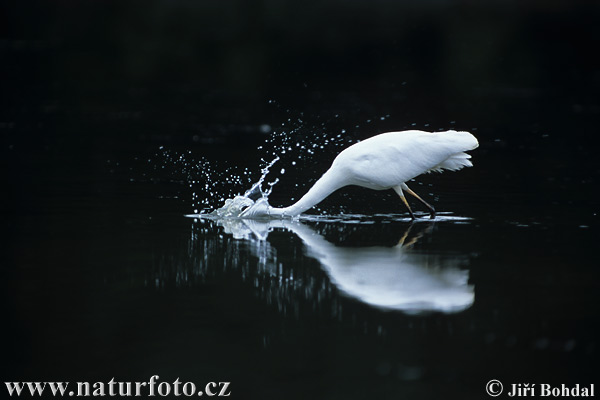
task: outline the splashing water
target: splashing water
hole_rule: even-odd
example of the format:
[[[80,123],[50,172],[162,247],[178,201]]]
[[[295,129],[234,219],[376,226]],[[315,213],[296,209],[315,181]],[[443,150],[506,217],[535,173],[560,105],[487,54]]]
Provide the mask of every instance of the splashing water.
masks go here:
[[[213,211],[202,215],[223,218],[239,218],[243,212],[251,208],[258,210],[269,207],[268,198],[274,186],[279,182],[279,178],[267,183],[267,188],[263,190],[263,184],[273,165],[279,160],[286,165],[277,171],[281,177],[291,167],[304,169],[312,167],[311,161],[320,156],[324,152],[333,148],[341,149],[355,142],[355,141],[345,129],[328,130],[328,125],[339,117],[338,113],[324,121],[321,116],[313,116],[307,119],[312,120],[312,124],[305,120],[304,112],[300,112],[297,117],[291,117],[289,109],[283,110],[273,99],[268,102],[290,117],[278,127],[271,127],[271,125],[262,125],[260,129],[269,135],[257,150],[266,153],[266,157],[275,157],[271,162],[266,163],[265,167],[261,169],[261,176],[243,195],[229,196],[220,199],[223,205]],[[306,191],[309,182],[297,182],[294,186],[300,190]],[[245,172],[245,178],[250,178],[250,174]]]
[[[268,206],[268,197],[272,191],[274,186],[279,181],[279,177],[273,181],[268,183],[269,188],[263,191],[262,185],[271,168],[280,159],[277,155],[272,161],[268,163],[265,167],[261,169],[261,176],[258,181],[251,186],[244,194],[236,196],[232,199],[226,199],[224,205],[210,213],[209,215],[220,218],[239,218],[245,210],[256,205],[261,204],[264,206]]]
[[[171,183],[182,186],[181,191],[189,192],[192,200],[191,207],[195,215],[212,216],[220,218],[237,218],[251,206],[257,210],[261,207],[268,207],[268,198],[280,178],[276,177],[273,181],[264,183],[268,174],[282,176],[291,170],[298,169],[311,173],[316,177],[327,166],[320,166],[317,170],[315,160],[322,156],[324,152],[339,151],[358,141],[353,138],[355,130],[350,121],[341,122],[340,115],[313,115],[305,117],[303,112],[296,113],[288,109],[284,109],[272,99],[269,103],[276,107],[280,114],[286,115],[286,119],[279,125],[262,124],[257,129],[264,134],[268,134],[263,144],[256,148],[262,155],[262,161],[266,166],[260,170],[261,176],[256,180],[257,171],[243,165],[223,165],[216,162],[194,156],[191,151],[179,152],[161,147],[153,159],[147,160],[162,177],[141,177],[140,181],[149,179],[153,182],[164,179]],[[288,185],[287,189],[305,193],[313,182],[305,179]],[[242,195],[236,193],[239,188],[250,184],[250,188]],[[270,171],[278,160],[282,164],[282,168]],[[185,194],[178,192],[176,198],[186,198]],[[389,114],[374,120],[383,120],[390,117]],[[315,211],[325,213],[320,207],[315,207]],[[273,159],[269,163],[264,159]]]
[[[324,122],[310,126],[305,126],[304,116],[301,112],[299,118],[288,118],[286,122],[282,123],[279,129],[268,126],[269,136],[258,149],[275,158],[270,162],[262,161],[267,164],[261,170],[261,176],[243,195],[227,196],[221,199],[223,205],[213,211],[201,215],[222,218],[239,218],[243,212],[250,208],[259,209],[269,207],[268,198],[275,185],[279,182],[279,178],[275,178],[272,182],[266,182],[267,189],[262,188],[266,178],[274,164],[281,160],[287,164],[277,172],[281,175],[286,174],[286,168],[292,167],[299,168],[303,163],[307,163],[328,147],[345,147],[353,142],[351,138],[345,135],[346,131],[328,133]],[[307,182],[302,182],[295,184],[296,188],[305,186]],[[307,135],[306,129],[312,133]],[[284,111],[289,114],[290,110]],[[275,104],[274,100],[269,102]],[[249,174],[245,173],[249,179]]]

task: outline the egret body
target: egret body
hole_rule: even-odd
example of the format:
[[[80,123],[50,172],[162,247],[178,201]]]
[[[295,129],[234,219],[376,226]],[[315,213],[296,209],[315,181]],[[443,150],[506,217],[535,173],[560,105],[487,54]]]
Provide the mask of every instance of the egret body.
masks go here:
[[[296,216],[316,205],[336,190],[349,185],[356,185],[375,190],[394,189],[408,209],[413,220],[414,215],[404,195],[404,191],[414,196],[429,209],[432,219],[435,215],[435,209],[407,187],[406,182],[424,173],[447,170],[453,171],[472,166],[469,155],[464,152],[478,148],[478,141],[473,135],[467,132],[448,131],[444,132],[429,132],[414,130],[383,133],[355,144],[345,149],[336,157],[331,166],[300,200],[290,206],[282,208],[272,207],[265,203],[251,207],[243,212],[241,217],[251,218],[265,216]]]

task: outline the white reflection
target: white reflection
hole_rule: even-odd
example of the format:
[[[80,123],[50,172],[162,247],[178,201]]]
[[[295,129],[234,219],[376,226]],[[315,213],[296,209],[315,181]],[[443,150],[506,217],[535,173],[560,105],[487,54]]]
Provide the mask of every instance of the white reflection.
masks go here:
[[[319,260],[335,285],[345,293],[360,300],[365,303],[382,308],[412,312],[438,311],[445,312],[457,312],[470,307],[474,301],[474,287],[468,284],[468,271],[459,269],[458,265],[465,260],[455,258],[443,259],[438,255],[410,251],[410,243],[404,243],[408,235],[408,230],[395,247],[342,247],[333,245],[307,226],[296,222],[288,227],[306,243],[311,255]]]
[[[414,251],[410,248],[425,232],[415,236],[409,241],[410,226],[395,247],[344,247],[334,245],[313,229],[301,222],[290,220],[272,220],[268,221],[248,220],[238,220],[227,222],[221,220],[217,222],[224,227],[226,232],[238,238],[247,238],[252,235],[265,240],[272,228],[284,228],[294,233],[306,244],[308,254],[318,260],[336,287],[349,296],[376,307],[391,310],[398,310],[409,313],[416,313],[436,311],[446,313],[458,312],[468,308],[474,303],[474,287],[468,284],[469,272],[458,267],[467,262],[467,257],[445,256]]]

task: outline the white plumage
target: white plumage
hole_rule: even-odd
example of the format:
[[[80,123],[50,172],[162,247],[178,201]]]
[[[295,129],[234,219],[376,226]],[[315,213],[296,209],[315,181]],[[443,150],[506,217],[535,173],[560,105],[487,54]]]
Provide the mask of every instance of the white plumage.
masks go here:
[[[435,214],[435,210],[411,190],[404,183],[422,174],[434,171],[440,172],[446,169],[453,171],[472,166],[469,155],[464,152],[478,148],[478,141],[473,135],[467,132],[448,131],[444,132],[430,132],[411,130],[410,131],[392,132],[380,134],[353,145],[344,150],[337,156],[328,170],[299,201],[288,207],[282,208],[271,207],[266,204],[257,204],[243,212],[241,217],[280,216],[296,216],[317,204],[337,189],[350,185],[355,185],[377,190],[394,189],[400,196],[413,218],[415,218],[404,196],[404,191],[414,196],[429,208],[432,219]]]

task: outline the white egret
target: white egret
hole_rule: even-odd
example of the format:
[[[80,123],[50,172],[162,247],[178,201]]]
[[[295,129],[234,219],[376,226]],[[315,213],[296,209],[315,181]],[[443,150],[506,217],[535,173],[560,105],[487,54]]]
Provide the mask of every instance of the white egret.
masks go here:
[[[478,148],[478,141],[473,135],[467,132],[448,131],[444,132],[429,132],[414,130],[382,133],[348,147],[337,156],[331,166],[300,200],[290,206],[282,208],[271,207],[264,201],[259,201],[241,213],[241,218],[258,218],[267,216],[282,217],[298,215],[316,205],[336,190],[349,185],[355,185],[377,190],[394,189],[408,209],[411,216],[414,220],[414,215],[405,197],[404,192],[412,195],[429,209],[431,218],[436,217],[434,208],[406,186],[406,182],[424,173],[447,170],[453,171],[472,166],[469,155],[464,152]]]

